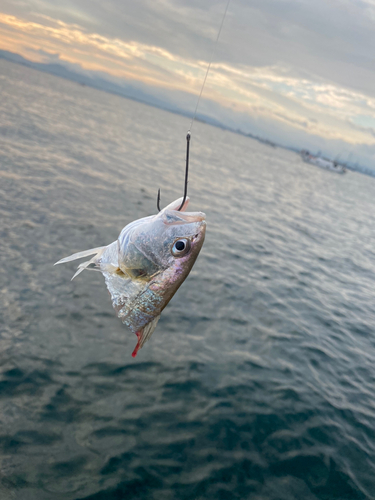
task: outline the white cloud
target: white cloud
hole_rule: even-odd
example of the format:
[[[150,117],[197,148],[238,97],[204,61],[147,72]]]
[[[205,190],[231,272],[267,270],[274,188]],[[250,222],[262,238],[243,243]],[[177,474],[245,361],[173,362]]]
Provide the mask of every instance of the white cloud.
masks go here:
[[[302,140],[338,144],[345,142],[349,148],[368,146],[370,152],[374,144],[375,116],[375,70],[372,59],[375,48],[372,16],[375,11],[375,0],[314,0],[239,0],[232,2],[203,96],[201,110],[235,125],[255,132],[257,125],[264,135],[271,135],[277,140],[289,132],[291,141]],[[58,55],[59,60],[80,65],[87,70],[105,72],[114,77],[153,86],[154,92],[174,102],[179,99],[179,107],[190,106],[200,88],[226,1],[202,0],[108,0],[104,2],[96,0],[3,0],[3,12],[0,16],[3,48],[16,51],[42,59],[41,48],[47,53]]]

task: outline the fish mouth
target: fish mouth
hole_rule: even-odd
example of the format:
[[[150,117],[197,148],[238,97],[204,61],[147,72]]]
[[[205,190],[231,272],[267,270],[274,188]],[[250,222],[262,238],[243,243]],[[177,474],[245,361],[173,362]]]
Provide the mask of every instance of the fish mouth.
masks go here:
[[[201,212],[186,212],[186,210],[190,200],[188,196],[184,202],[182,197],[176,200],[162,210],[157,216],[161,216],[164,222],[169,225],[192,223],[200,223],[205,222],[206,217],[205,213]],[[179,209],[181,205],[181,209]]]
[[[177,212],[176,210],[176,216],[181,219],[181,222],[188,223],[195,223],[204,222],[204,226],[206,224],[205,221],[206,217],[205,213],[201,212]]]
[[[190,198],[188,197],[187,196],[180,210],[180,211],[184,211],[183,212],[187,209],[187,207],[190,201]]]
[[[164,223],[169,226],[177,225],[194,224],[200,224],[205,222],[206,215],[202,212],[180,212],[176,210],[169,210],[161,212],[161,217]],[[160,214],[157,215],[160,216]]]
[[[163,209],[162,208],[161,212],[168,211],[177,211],[181,212],[186,210],[188,205],[191,199],[187,196],[185,200],[182,197],[178,199],[171,203]]]
[[[195,223],[204,222],[204,227],[206,224],[205,220],[206,218],[206,214],[202,212],[188,212],[184,211],[186,210],[190,200],[189,197],[187,197],[179,212],[178,212],[180,217],[185,221],[189,223]]]

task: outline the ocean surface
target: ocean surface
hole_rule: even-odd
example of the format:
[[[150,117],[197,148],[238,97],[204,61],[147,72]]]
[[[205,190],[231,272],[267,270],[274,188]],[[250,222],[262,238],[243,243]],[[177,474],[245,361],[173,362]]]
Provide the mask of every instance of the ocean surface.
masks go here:
[[[375,179],[351,172],[343,177],[304,163],[292,152],[263,145],[251,139],[199,123],[194,124],[191,146],[190,208],[207,213],[207,238],[193,271],[164,312],[154,335],[134,360],[130,355],[137,341],[115,315],[101,273],[84,273],[71,283],[76,263],[53,267],[53,263],[70,253],[111,243],[128,222],[156,212],[157,190],[160,186],[162,207],[183,194],[185,142],[189,119],[0,60],[0,500],[236,500],[346,500],[375,499]]]

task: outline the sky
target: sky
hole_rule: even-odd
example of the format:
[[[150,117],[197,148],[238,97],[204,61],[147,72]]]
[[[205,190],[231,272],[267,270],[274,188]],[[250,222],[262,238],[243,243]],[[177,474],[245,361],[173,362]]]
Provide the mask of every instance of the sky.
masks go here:
[[[375,0],[231,0],[198,111],[219,120],[230,127],[271,139],[284,145],[318,151],[344,161],[348,159],[375,168]],[[225,8],[226,0],[0,0],[0,49],[11,51],[37,62],[58,62],[79,70],[102,75],[116,82],[122,81],[151,90],[154,94],[189,112],[193,113]]]

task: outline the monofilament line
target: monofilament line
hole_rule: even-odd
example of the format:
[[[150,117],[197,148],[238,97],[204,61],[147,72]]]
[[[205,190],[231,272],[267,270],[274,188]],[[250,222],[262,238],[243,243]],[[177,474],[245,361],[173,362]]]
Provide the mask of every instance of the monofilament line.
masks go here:
[[[228,0],[226,6],[222,19],[220,27],[217,36],[216,40],[213,47],[210,60],[208,65],[203,83],[201,89],[196,105],[193,117],[189,128],[188,133],[191,133],[192,128],[195,120],[198,108],[200,101],[205,85],[207,78],[213,59],[218,42],[222,29],[227,12],[229,5],[231,0]]]
[[[189,165],[189,153],[191,133],[192,128],[197,112],[199,104],[207,78],[210,69],[221,32],[230,2],[230,0],[228,0],[226,6],[222,19],[218,32],[217,37],[212,50],[211,56],[206,72],[205,76],[198,99],[196,105],[193,117],[191,121],[190,126],[187,133],[186,139],[187,143],[186,156],[185,178],[184,189],[184,193],[182,202],[180,206],[177,210],[180,212],[187,198],[188,177]],[[157,207],[159,212],[161,211],[160,204],[160,190],[159,188],[157,198]]]

